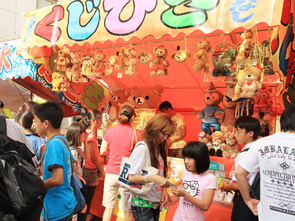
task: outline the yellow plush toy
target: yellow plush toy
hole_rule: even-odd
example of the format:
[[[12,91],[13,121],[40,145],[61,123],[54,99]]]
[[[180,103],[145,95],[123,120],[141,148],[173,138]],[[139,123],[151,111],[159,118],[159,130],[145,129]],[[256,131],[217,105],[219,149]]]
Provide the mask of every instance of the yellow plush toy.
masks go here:
[[[52,75],[52,91],[59,91],[59,88],[61,80],[60,81],[59,73],[57,72],[53,72]]]

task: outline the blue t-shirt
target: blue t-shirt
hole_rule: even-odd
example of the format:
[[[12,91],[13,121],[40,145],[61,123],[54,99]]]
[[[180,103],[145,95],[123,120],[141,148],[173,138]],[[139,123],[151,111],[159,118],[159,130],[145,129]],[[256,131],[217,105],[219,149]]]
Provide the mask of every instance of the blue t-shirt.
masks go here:
[[[41,147],[41,146],[45,144],[45,139],[39,137],[34,135],[33,133],[27,133],[26,135],[31,144],[32,147],[36,156],[38,161],[40,161]]]
[[[52,168],[63,168],[63,182],[61,186],[55,187],[50,189],[49,188],[44,200],[44,205],[42,213],[42,217],[46,218],[50,220],[58,220],[66,217],[70,215],[74,209],[77,203],[74,194],[72,187],[70,186],[71,174],[71,161],[70,153],[69,149],[65,145],[63,141],[55,137],[59,136],[66,140],[65,136],[57,135],[49,140],[46,144],[46,148],[44,160],[43,179],[45,181],[51,177],[52,177]]]

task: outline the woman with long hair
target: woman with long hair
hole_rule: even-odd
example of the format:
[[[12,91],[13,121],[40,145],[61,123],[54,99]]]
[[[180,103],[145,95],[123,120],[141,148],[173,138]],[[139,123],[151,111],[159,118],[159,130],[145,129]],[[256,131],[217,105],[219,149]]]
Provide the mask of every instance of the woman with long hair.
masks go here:
[[[109,158],[106,169],[106,174],[104,186],[104,190],[103,201],[102,205],[106,208],[104,212],[103,219],[105,221],[111,221],[112,216],[116,203],[119,187],[117,181],[119,177],[120,169],[120,165],[123,157],[130,157],[131,152],[140,136],[140,131],[132,128],[131,123],[134,118],[134,110],[132,106],[128,105],[124,105],[120,110],[120,114],[118,119],[119,123],[114,127],[109,128],[104,135],[100,151],[101,154],[108,150],[109,152]],[[121,189],[122,211],[123,209],[125,220],[132,221],[132,214],[130,208],[128,205],[128,199],[131,193],[125,189]]]
[[[157,221],[159,218],[160,209],[160,204],[166,201],[168,198],[166,189],[169,185],[166,179],[167,169],[167,158],[166,154],[167,148],[166,141],[169,136],[175,133],[175,126],[172,120],[167,114],[162,113],[154,116],[147,124],[142,133],[143,140],[137,144],[131,155],[131,164],[129,174],[129,179],[130,183],[144,184],[150,182],[155,182],[155,183],[151,191],[145,195],[133,195],[131,210],[136,221],[143,220]],[[142,175],[142,169],[145,164],[146,156],[148,153],[150,156],[150,165],[158,169],[160,173],[157,175]]]
[[[105,173],[103,165],[101,161],[98,147],[97,134],[97,130],[101,127],[102,123],[102,115],[100,111],[96,110],[92,110],[87,113],[86,118],[81,119],[80,123],[81,123],[87,128],[86,131],[88,134],[87,142],[89,150],[90,158],[84,160],[83,169],[83,177],[86,181],[87,193],[87,214],[89,214],[92,199],[97,185],[100,177],[105,177]]]

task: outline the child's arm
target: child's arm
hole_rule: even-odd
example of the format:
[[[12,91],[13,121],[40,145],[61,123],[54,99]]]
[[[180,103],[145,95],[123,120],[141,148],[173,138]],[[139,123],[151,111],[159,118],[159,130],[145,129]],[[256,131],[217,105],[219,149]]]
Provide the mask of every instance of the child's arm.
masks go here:
[[[173,188],[171,189],[173,194],[177,197],[178,197],[182,196],[188,200],[194,205],[199,208],[205,211],[207,211],[209,208],[213,200],[214,194],[215,189],[206,189],[204,194],[203,199],[198,199],[190,195],[190,194],[180,187],[176,187],[178,188]]]
[[[44,182],[46,188],[49,189],[54,187],[61,186],[63,182],[63,168],[55,167],[56,168],[52,168],[52,177],[51,177],[45,181]]]
[[[164,208],[165,207],[170,206],[178,202],[179,201],[179,197],[171,197],[168,193],[168,199],[166,203],[163,203]]]
[[[80,154],[81,158],[85,159],[89,159],[90,157],[90,152],[87,141],[88,137],[88,133],[84,132],[82,133],[85,133],[85,137],[83,141],[82,142],[84,145],[84,151],[82,151],[79,147],[78,149],[80,150]]]
[[[92,140],[91,142],[88,142],[88,145],[91,159],[98,169],[99,169],[100,173],[100,177],[103,178],[105,177],[105,173],[104,168],[100,160],[100,158],[99,160],[95,154],[95,148],[98,148],[94,146],[96,145],[95,144]]]

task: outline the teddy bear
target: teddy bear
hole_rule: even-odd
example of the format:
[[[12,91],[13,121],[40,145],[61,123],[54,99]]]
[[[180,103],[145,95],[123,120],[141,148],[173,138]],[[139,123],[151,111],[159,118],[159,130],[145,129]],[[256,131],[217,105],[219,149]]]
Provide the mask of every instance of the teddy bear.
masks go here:
[[[74,82],[78,82],[81,77],[81,59],[79,55],[77,53],[72,59],[72,65],[73,63],[71,70],[71,81]]]
[[[236,158],[236,157],[239,152],[239,145],[238,145],[234,134],[229,132],[228,132],[224,135],[226,146],[225,150],[223,152],[223,157],[228,158],[232,158],[232,159]]]
[[[105,73],[106,75],[110,75],[113,71],[115,68],[115,70],[119,70],[118,61],[118,55],[113,55],[109,57],[108,64],[105,69]]]
[[[68,76],[67,78],[66,74],[62,73],[60,75],[59,73],[60,83],[60,91],[64,91],[63,92],[67,91],[67,89],[70,85],[69,81],[68,80]]]
[[[59,72],[65,72],[67,67],[69,66],[71,61],[70,60],[68,57],[68,54],[62,50],[60,50],[57,55],[57,57],[58,58],[54,59],[54,63],[56,63],[56,70]]]
[[[223,120],[224,114],[223,110],[218,106],[221,101],[222,101],[223,97],[222,93],[218,90],[215,87],[211,81],[210,87],[209,85],[209,90],[206,90],[204,96],[206,105],[207,105],[204,109],[199,112],[197,116],[197,119],[202,119],[202,122],[201,127],[204,132],[210,135],[212,134],[211,126],[212,128],[213,126],[213,132],[215,131],[219,131],[220,129],[220,124]]]
[[[176,51],[171,54],[171,58],[175,60],[175,61],[179,63],[184,62],[189,58],[190,58],[191,54],[189,50],[179,50],[180,48],[181,47],[177,46],[177,51]]]
[[[53,72],[52,75],[52,91],[59,91],[60,81],[59,73],[57,72]]]
[[[250,57],[252,51],[253,39],[252,41],[253,35],[253,33],[251,29],[250,30],[246,30],[242,33],[241,37],[243,40],[243,41],[238,48],[238,53],[236,57],[236,63],[239,68],[241,68],[245,67],[245,65],[246,59]]]
[[[231,129],[234,127],[235,119],[236,121],[235,117],[236,103],[231,101],[230,98],[234,96],[234,90],[235,84],[233,83],[226,83],[227,87],[226,91],[223,95],[223,103],[224,109],[223,107],[224,114],[224,118],[221,124],[221,128],[224,127]]]
[[[105,63],[104,59],[106,58],[106,54],[103,53],[103,51],[99,51],[94,53],[94,57],[95,63],[93,65],[94,76],[97,78],[103,78],[101,77],[105,76]]]
[[[169,67],[169,63],[166,59],[166,57],[168,54],[168,50],[162,45],[158,46],[153,48],[153,53],[155,54],[156,58],[152,64],[151,62],[151,66],[152,70],[150,73],[151,76],[159,75],[163,76],[164,75],[168,75],[167,68]]]
[[[129,47],[131,48],[126,49],[126,55],[127,55],[129,59],[128,64],[129,64],[127,70],[126,69],[125,74],[130,75],[138,74],[137,65],[137,58],[136,60],[137,53],[134,47],[132,46]]]
[[[142,64],[147,64],[151,61],[152,57],[152,55],[147,53],[147,52],[143,50],[141,51],[140,52],[138,56],[138,58]]]
[[[226,148],[226,144],[224,142],[225,140],[222,132],[220,131],[216,131],[212,133],[212,146],[209,150],[209,155],[212,156],[216,156],[221,157],[223,156],[223,152]]]
[[[114,121],[117,119],[120,109],[120,104],[122,104],[126,102],[127,100],[127,95],[126,91],[121,89],[122,90],[111,90],[111,104],[108,110],[109,119],[113,122]]]
[[[210,72],[209,65],[209,53],[211,49],[211,42],[208,40],[204,39],[204,40],[198,42],[195,47],[198,51],[192,56],[196,59],[196,63],[193,67],[196,72],[200,72],[203,68],[205,73],[209,73]]]
[[[128,56],[126,52],[127,49],[124,47],[122,47],[121,51],[121,55],[119,68],[121,69],[123,73],[126,73],[127,69],[128,71],[129,64],[129,60]]]
[[[93,65],[95,62],[96,61],[92,58],[88,56],[84,56],[82,59],[81,64],[82,62],[81,75],[86,78],[88,77],[86,76],[91,76],[92,74],[92,69]]]
[[[131,104],[135,108],[149,108],[154,109],[158,107],[161,101],[161,95],[164,91],[164,90],[163,86],[159,85],[151,86],[152,85],[148,85],[144,86],[138,87],[133,87],[129,90],[126,92],[130,94],[127,100],[127,103]]]
[[[212,144],[211,139],[212,141],[212,136],[202,131],[202,133],[201,131],[198,135],[199,139],[199,141],[205,143],[209,149],[210,147],[211,149]]]
[[[260,123],[260,131],[259,136],[264,137],[269,135],[273,128],[271,127],[270,123],[272,119],[271,115],[265,115],[263,118],[259,119]]]
[[[267,115],[271,115],[272,111],[271,106],[272,108],[273,102],[270,98],[270,95],[272,91],[272,89],[265,84],[262,84],[262,86],[260,90],[258,90],[258,96],[254,98],[254,112],[252,116],[258,119],[262,116],[261,115],[265,116]]]
[[[240,70],[238,75],[237,78],[237,82],[235,88],[235,95],[233,99],[231,100],[235,101],[239,99],[237,98],[254,98],[256,95],[256,91],[260,89],[262,85],[263,78],[261,76],[261,79],[260,76],[261,71],[259,68],[253,67],[247,67],[243,70]],[[259,82],[259,77],[260,79],[260,81]]]

